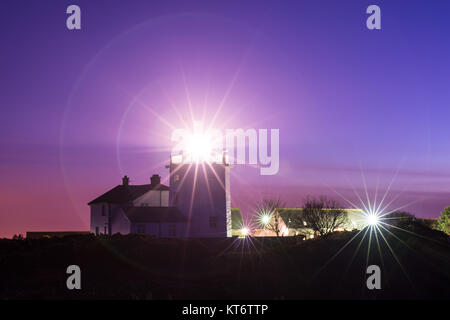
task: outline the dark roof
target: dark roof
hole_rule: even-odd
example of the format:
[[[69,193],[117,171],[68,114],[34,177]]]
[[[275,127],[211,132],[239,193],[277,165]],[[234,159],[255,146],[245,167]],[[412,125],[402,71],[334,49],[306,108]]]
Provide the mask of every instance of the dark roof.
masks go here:
[[[183,216],[179,209],[175,207],[151,207],[144,206],[140,207],[122,207],[122,208],[129,220],[133,223],[158,223],[165,222],[169,223],[182,222],[186,222],[188,221],[187,217]]]
[[[136,199],[149,191],[153,190],[158,191],[162,191],[169,190],[169,187],[161,184],[155,185],[149,184],[144,185],[119,185],[110,190],[88,203],[88,205],[105,202],[108,203],[114,203],[118,204],[122,203],[125,204]]]

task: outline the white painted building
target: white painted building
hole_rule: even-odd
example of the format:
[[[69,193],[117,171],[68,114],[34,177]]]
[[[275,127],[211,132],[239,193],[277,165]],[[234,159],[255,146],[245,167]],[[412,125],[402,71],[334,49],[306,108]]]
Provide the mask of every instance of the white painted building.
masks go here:
[[[152,175],[150,184],[142,185],[130,185],[128,176],[123,177],[122,184],[117,186],[90,202],[89,203],[91,210],[91,232],[97,235],[102,234],[112,234],[119,233],[123,234],[134,233],[140,233],[149,234],[161,237],[179,236],[184,228],[182,225],[187,223],[187,219],[181,215],[180,209],[169,207],[169,187],[161,184],[159,175]]]
[[[159,237],[231,237],[231,222],[229,165],[225,163],[198,164],[175,160],[171,159],[170,165],[166,166],[170,169],[170,187],[161,184],[159,175],[152,175],[150,184],[142,185],[130,185],[128,176],[123,177],[122,184],[115,187],[87,204],[91,207],[91,232],[97,235],[102,234],[112,235],[118,233],[124,234],[135,233],[153,235]]]
[[[189,219],[189,230],[186,237],[232,237],[231,212],[230,181],[230,167],[223,158],[222,163],[186,163],[175,156],[171,158],[171,162],[168,167],[170,171],[170,197],[171,205],[180,209],[183,215]]]

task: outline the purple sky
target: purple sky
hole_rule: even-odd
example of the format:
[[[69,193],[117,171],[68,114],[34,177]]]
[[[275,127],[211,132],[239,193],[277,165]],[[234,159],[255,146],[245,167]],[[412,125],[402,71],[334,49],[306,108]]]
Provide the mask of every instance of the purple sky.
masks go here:
[[[233,205],[242,207],[247,216],[254,201],[269,197],[280,197],[290,206],[298,206],[306,195],[327,194],[348,205],[336,192],[355,202],[354,188],[364,198],[364,183],[373,201],[378,185],[378,200],[392,184],[386,200],[393,200],[390,208],[408,205],[404,210],[426,217],[437,217],[444,206],[450,205],[450,92],[448,77],[450,73],[449,3],[442,1],[376,1],[382,11],[382,31],[368,31],[365,26],[365,10],[373,1],[159,1],[32,1],[6,0],[0,5],[0,81],[1,85],[0,138],[0,237],[32,230],[86,230],[90,226],[87,202],[120,182],[121,175],[128,174],[135,184],[147,183],[151,174],[158,173],[166,178],[171,129],[166,122],[175,127],[184,126],[176,112],[190,119],[190,105],[197,120],[210,119],[222,104],[216,123],[219,128],[280,128],[280,170],[276,176],[260,176],[258,167],[236,166],[233,170],[231,186]],[[68,31],[65,25],[65,9],[70,4],[78,4],[82,11],[82,31]]]

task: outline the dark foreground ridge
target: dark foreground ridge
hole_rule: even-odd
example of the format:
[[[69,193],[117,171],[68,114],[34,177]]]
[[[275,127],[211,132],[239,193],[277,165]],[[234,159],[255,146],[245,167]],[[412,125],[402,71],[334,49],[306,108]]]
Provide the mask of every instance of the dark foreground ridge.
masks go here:
[[[372,236],[369,253],[369,231],[363,239],[364,232],[338,232],[325,237],[304,241],[296,238],[160,239],[140,235],[90,236],[70,236],[62,238],[13,240],[0,239],[0,299],[225,299],[450,299],[450,245],[445,234],[420,226],[412,226],[408,232],[397,230]],[[366,265],[380,265],[382,290],[368,290],[366,286]],[[81,290],[68,290],[66,286],[66,268],[70,265],[78,265],[81,269]],[[342,250],[331,262],[327,263],[341,248]],[[391,248],[386,244],[383,235]]]

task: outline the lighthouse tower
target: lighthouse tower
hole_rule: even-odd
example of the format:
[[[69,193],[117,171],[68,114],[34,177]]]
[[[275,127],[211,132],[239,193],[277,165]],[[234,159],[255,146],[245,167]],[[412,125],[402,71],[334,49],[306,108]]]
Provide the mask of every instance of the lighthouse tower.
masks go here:
[[[227,158],[224,152],[220,161],[202,162],[193,161],[182,153],[176,155],[172,155],[169,167],[170,173],[170,188],[169,199],[170,205],[179,208],[182,214],[188,218],[189,222],[186,224],[185,237],[231,237],[230,165],[226,162]]]

